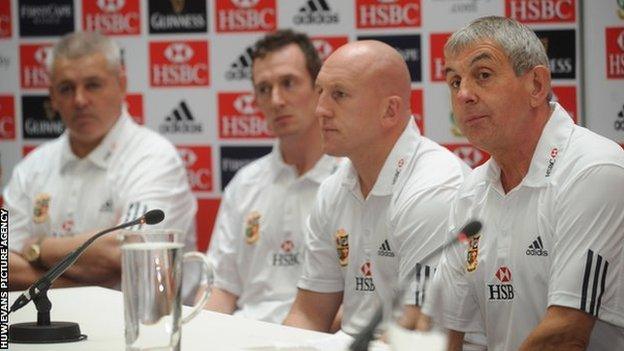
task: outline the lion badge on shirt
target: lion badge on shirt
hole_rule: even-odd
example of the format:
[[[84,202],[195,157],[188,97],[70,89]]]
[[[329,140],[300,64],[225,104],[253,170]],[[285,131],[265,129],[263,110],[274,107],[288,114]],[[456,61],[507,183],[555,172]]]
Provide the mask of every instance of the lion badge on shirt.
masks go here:
[[[259,227],[260,225],[261,214],[256,211],[251,211],[247,216],[245,220],[245,235],[247,244],[253,244],[259,239],[260,229]]]
[[[466,268],[467,272],[472,272],[476,269],[478,265],[478,261],[479,245],[480,235],[477,235],[470,238],[467,254],[467,264]]]
[[[348,233],[344,229],[340,229],[335,233],[336,241],[335,240],[339,262],[342,267],[346,266],[348,262],[349,247],[348,238]]]
[[[41,224],[49,219],[49,207],[51,198],[49,194],[45,193],[39,193],[35,198],[33,210],[33,221],[38,224]]]

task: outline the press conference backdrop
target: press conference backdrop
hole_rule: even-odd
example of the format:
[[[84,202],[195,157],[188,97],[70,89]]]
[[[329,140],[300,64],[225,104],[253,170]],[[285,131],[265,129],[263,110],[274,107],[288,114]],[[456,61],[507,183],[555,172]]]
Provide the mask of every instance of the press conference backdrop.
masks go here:
[[[237,170],[249,161],[269,152],[273,142],[264,118],[255,106],[250,85],[250,50],[254,41],[269,31],[289,27],[308,33],[323,58],[345,43],[362,38],[379,39],[398,49],[409,66],[412,82],[412,109],[417,123],[425,135],[449,148],[472,166],[482,164],[488,156],[470,145],[453,122],[448,93],[443,74],[443,46],[450,33],[478,17],[486,15],[504,15],[525,23],[534,29],[548,50],[555,97],[577,122],[624,145],[624,0],[358,0],[46,0],[0,0],[0,154],[3,187],[7,183],[15,164],[34,147],[61,134],[64,128],[58,115],[51,109],[47,93],[48,78],[43,65],[51,47],[63,33],[81,30],[99,31],[115,38],[121,46],[129,83],[128,108],[137,121],[163,134],[175,144],[186,164],[190,183],[199,203],[198,224],[198,246],[203,250],[207,245],[222,191]]]

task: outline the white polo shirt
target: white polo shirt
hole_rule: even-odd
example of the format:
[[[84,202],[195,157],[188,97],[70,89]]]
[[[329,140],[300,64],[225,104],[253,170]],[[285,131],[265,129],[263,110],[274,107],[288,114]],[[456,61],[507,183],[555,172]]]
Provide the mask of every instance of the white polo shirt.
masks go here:
[[[458,245],[446,251],[434,279],[435,297],[426,301],[425,310],[446,327],[461,331],[485,331],[489,350],[516,350],[543,318],[548,306],[556,305],[578,309],[597,317],[588,350],[624,350],[624,195],[624,152],[617,144],[573,123],[569,115],[557,104],[552,104],[554,110],[542,133],[526,176],[516,188],[505,194],[500,183],[500,169],[493,158],[474,171],[466,181],[453,205],[450,222],[452,232],[470,218],[481,219],[484,226],[479,237],[471,241],[470,245]]]
[[[186,233],[187,248],[195,248],[195,225],[196,202],[190,190],[184,166],[176,150],[171,143],[157,133],[136,124],[125,110],[118,120],[96,149],[82,159],[77,158],[70,149],[68,131],[58,138],[40,146],[25,157],[15,168],[10,181],[4,191],[5,206],[9,209],[11,224],[9,244],[11,250],[20,252],[27,238],[47,235],[56,237],[69,236],[104,229],[136,218],[151,209],[162,209],[165,214],[164,222],[148,228],[177,228]]]
[[[437,256],[426,262],[420,262],[421,258],[440,246],[445,236],[450,202],[461,184],[468,167],[448,150],[421,136],[413,123],[409,123],[386,159],[376,182],[365,200],[362,196],[356,171],[350,161],[343,163],[335,174],[322,184],[309,221],[306,240],[307,253],[302,277],[298,286],[303,289],[319,292],[344,292],[342,330],[349,334],[355,334],[368,323],[381,301],[389,303],[397,292],[397,283],[415,279],[407,276],[410,270],[420,263],[417,277],[427,277],[438,262]],[[408,295],[408,304],[420,303],[423,297],[422,290]]]
[[[295,168],[284,163],[277,143],[271,153],[247,165],[239,170],[224,192],[208,254],[216,268],[214,286],[238,296],[236,315],[280,324],[285,318],[297,292],[296,283],[300,277],[304,251],[303,235],[305,224],[319,186],[337,167],[339,159],[324,155],[311,170],[299,177]]]

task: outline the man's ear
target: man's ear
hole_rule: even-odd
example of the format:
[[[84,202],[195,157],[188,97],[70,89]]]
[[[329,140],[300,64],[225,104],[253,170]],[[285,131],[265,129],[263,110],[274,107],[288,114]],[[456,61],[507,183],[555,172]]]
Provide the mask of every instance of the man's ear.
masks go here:
[[[530,74],[528,84],[530,85],[529,89],[530,93],[530,101],[531,107],[535,107],[543,105],[545,101],[547,101],[549,93],[551,92],[551,72],[547,67],[539,65],[533,68],[529,73]]]
[[[402,107],[403,103],[402,99],[398,96],[390,96],[385,99],[383,107],[382,119],[381,122],[383,126],[387,126],[389,127],[393,126],[399,122],[401,114],[400,112]]]

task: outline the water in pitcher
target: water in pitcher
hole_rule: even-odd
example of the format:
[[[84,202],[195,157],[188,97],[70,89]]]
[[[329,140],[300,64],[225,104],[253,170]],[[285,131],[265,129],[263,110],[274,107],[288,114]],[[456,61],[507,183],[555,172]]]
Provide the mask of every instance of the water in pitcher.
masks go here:
[[[181,334],[181,292],[183,243],[154,242],[123,244],[122,249],[122,290],[124,291],[126,350],[179,350]]]

